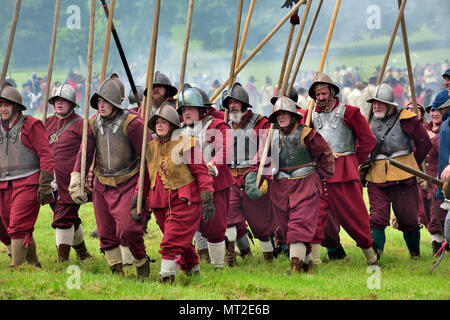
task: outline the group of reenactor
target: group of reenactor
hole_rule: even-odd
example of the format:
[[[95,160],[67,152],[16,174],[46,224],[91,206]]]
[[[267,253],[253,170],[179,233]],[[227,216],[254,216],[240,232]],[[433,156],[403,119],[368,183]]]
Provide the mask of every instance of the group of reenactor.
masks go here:
[[[52,226],[55,230],[58,261],[67,261],[72,247],[81,261],[91,256],[84,242],[84,233],[78,213],[80,206],[92,200],[101,248],[113,273],[123,274],[126,251],[131,254],[139,279],[149,278],[150,262],[144,243],[144,226],[152,214],[162,233],[160,248],[161,260],[159,278],[161,282],[173,283],[179,269],[190,275],[199,274],[200,259],[205,259],[217,269],[237,266],[237,255],[248,259],[252,254],[248,233],[258,240],[265,261],[271,262],[282,247],[289,258],[291,270],[302,273],[321,263],[320,247],[326,247],[330,258],[342,258],[346,256],[339,239],[339,227],[343,228],[361,249],[367,265],[377,265],[385,245],[385,228],[389,226],[391,204],[411,257],[416,258],[420,256],[419,193],[416,177],[391,165],[388,159],[395,159],[418,170],[432,147],[429,135],[417,115],[395,104],[392,88],[381,82],[370,101],[374,104],[370,124],[357,106],[343,105],[338,99],[339,89],[326,74],[316,73],[308,94],[316,102],[308,126],[295,101],[285,96],[272,98],[273,111],[268,118],[253,112],[247,91],[238,82],[222,97],[223,110],[216,110],[203,90],[186,84],[179,93],[164,73],[156,72],[152,90],[141,90],[142,95],[152,94],[149,123],[144,123],[141,106],[124,109],[124,86],[116,74],[105,80],[90,99],[90,104],[97,112],[88,122],[86,173],[88,177],[91,163],[94,177],[92,188],[81,180],[83,119],[74,111],[77,107],[74,88],[64,83],[48,102],[54,106],[56,113],[44,122],[25,114],[20,93],[6,82],[0,90],[0,216],[0,240],[7,246],[13,271],[25,262],[40,267],[33,232],[41,205],[49,203],[54,213]],[[142,209],[138,212],[140,163],[143,138],[147,139]],[[370,216],[365,204],[359,166],[372,159],[364,181],[369,196]],[[269,143],[267,158],[263,156],[265,144]],[[441,212],[439,224],[444,222],[446,212]],[[144,125],[149,127],[149,135],[144,137]],[[449,102],[439,109],[446,112]]]

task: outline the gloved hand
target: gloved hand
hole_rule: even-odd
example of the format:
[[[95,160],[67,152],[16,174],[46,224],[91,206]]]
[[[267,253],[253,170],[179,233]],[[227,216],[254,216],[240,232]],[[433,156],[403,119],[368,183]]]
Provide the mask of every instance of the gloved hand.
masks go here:
[[[428,185],[426,180],[418,177],[416,179],[418,184],[419,184],[422,190],[427,191],[428,189]]]
[[[205,222],[209,221],[210,219],[214,217],[215,211],[213,197],[213,193],[211,192],[203,191],[205,192],[201,192],[202,210],[202,216]]]
[[[245,180],[245,191],[248,196],[252,199],[257,199],[261,197],[265,194],[267,193],[268,187],[268,182],[265,178],[261,186],[261,187],[258,188],[256,184],[257,173],[255,172],[251,172],[246,175]]]
[[[137,212],[137,208],[138,196],[134,194],[131,207],[131,219],[136,222],[141,222],[142,218],[142,214]],[[145,203],[143,200],[142,209],[143,211],[145,207]]]
[[[214,178],[215,177],[217,176],[218,172],[217,173],[217,169],[210,161],[208,164],[207,162],[208,171],[210,176]]]
[[[80,172],[72,172],[71,175],[70,184],[68,189],[71,197],[74,202],[80,205],[84,204],[88,202],[88,198],[86,193],[84,190],[84,183],[82,187],[81,182],[81,176]]]
[[[44,170],[40,172],[39,182],[39,186],[37,194],[37,200],[43,204],[49,203],[48,202],[52,199],[54,199],[53,192],[51,184],[54,178],[54,176],[49,172]]]

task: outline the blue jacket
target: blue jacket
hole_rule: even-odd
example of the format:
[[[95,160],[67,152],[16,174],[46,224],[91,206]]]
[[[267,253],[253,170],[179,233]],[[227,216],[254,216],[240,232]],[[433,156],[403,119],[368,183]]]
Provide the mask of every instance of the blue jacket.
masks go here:
[[[450,150],[450,111],[448,111],[443,118],[445,120],[442,124],[439,131],[439,146],[438,169],[438,179],[440,176],[445,167],[449,164]],[[437,198],[443,202],[444,198],[441,188],[438,188],[437,194]]]

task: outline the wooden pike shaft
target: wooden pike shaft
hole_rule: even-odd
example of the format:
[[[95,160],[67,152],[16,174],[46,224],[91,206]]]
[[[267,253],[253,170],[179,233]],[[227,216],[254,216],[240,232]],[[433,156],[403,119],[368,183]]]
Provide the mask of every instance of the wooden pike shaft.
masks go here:
[[[284,16],[280,21],[266,36],[252,51],[247,57],[239,66],[239,67],[235,69],[234,73],[235,77],[261,49],[273,36],[282,26],[299,7],[307,1],[305,0],[301,0],[293,7],[289,13]],[[230,79],[228,78],[210,97],[211,102],[215,102],[218,98],[220,94],[225,88],[229,84]]]
[[[383,63],[381,67],[378,75],[377,82],[376,84],[379,85],[382,81],[384,74],[389,58],[392,47],[396,36],[401,19],[403,16],[404,9],[406,5],[407,0],[402,0],[402,2],[399,10],[391,36],[384,58]],[[371,116],[372,112],[372,105],[371,103],[367,119],[367,120],[370,125]]]
[[[298,48],[300,43],[304,28],[309,12],[311,6],[312,0],[308,0],[306,4],[305,8],[297,35],[291,55],[286,70],[282,71],[281,74],[285,73],[280,89],[280,86],[277,94],[279,97],[283,96],[287,94],[286,89],[287,84],[292,68]],[[259,186],[262,175],[262,172],[266,161],[269,148],[273,131],[274,125],[273,122],[270,126],[265,143],[262,155],[257,174],[256,185]],[[287,40],[291,41],[292,39]]]
[[[409,46],[408,41],[406,25],[404,14],[403,14],[401,18],[401,25],[402,35],[404,47],[406,62],[408,73],[409,82],[414,111],[417,115],[418,111],[416,95],[414,83],[414,79],[412,69]],[[401,0],[398,0],[398,5],[400,9],[401,6]]]
[[[322,72],[326,58],[331,38],[334,28],[341,1],[342,0],[337,0],[334,9],[329,27],[325,43],[322,54],[321,60],[318,68],[318,72]],[[306,120],[306,126],[310,126],[312,111],[314,105],[314,101],[312,98],[309,108]]]
[[[86,83],[85,95],[84,116],[82,139],[81,169],[80,176],[81,174],[81,182],[84,187],[84,183],[86,175],[86,165],[87,143],[88,131],[89,109],[90,93],[91,83],[92,65],[93,51],[94,31],[96,0],[91,0],[90,17],[89,35],[88,46],[87,66]]]
[[[56,0],[54,16],[54,22],[53,27],[51,44],[49,62],[48,66],[47,83],[43,101],[44,105],[43,112],[43,116],[42,120],[45,125],[47,119],[48,103],[49,96],[51,84],[52,75],[54,59],[55,47],[56,42],[57,34],[59,19],[60,6],[61,0]]]
[[[291,78],[287,92],[291,92],[300,67],[310,39],[313,30],[319,13],[322,5],[323,4],[323,0],[319,0],[312,20],[309,28],[304,42],[302,48],[301,52],[294,71]]]
[[[108,19],[107,26],[105,43],[104,47],[104,51],[102,67],[100,78],[100,82],[101,84],[105,80],[107,64],[108,60],[109,51],[110,43],[111,31],[113,24],[114,9],[115,5],[115,0],[111,0],[108,15]]]
[[[11,53],[14,40],[17,23],[21,5],[21,0],[16,0],[16,3],[13,15],[8,42],[7,48],[3,65],[0,83],[1,85],[5,81],[8,68],[9,64],[10,56]]]
[[[137,212],[142,214],[142,208],[143,192],[145,172],[145,158],[147,146],[148,134],[148,125],[150,110],[153,101],[151,88],[153,88],[154,73],[155,65],[156,51],[158,30],[159,22],[160,8],[161,0],[156,0],[153,21],[152,33],[151,40],[150,49],[147,72],[147,97],[145,100],[146,102],[144,108],[145,112],[144,119],[144,129],[141,154],[140,165],[139,184],[138,191]]]
[[[240,62],[242,56],[249,27],[251,20],[254,7],[256,0],[252,0],[250,4],[249,10],[247,16],[246,21],[243,32],[240,42],[240,44],[236,60],[235,67],[236,68],[239,66]],[[235,79],[233,79],[233,82],[235,82]]]
[[[188,49],[190,36],[192,22],[192,18],[194,5],[194,0],[190,0],[189,3],[187,19],[186,29],[182,59],[178,92],[179,93],[181,92],[184,84],[186,65]]]
[[[243,5],[243,0],[239,0],[238,8],[238,12],[236,22],[233,47],[232,58],[230,66],[229,79],[233,80],[228,82],[228,92],[230,92],[232,88],[235,77],[235,68],[236,62],[237,50],[239,39],[239,35],[241,20]],[[224,113],[224,121],[228,123],[228,119],[229,111],[227,108]]]

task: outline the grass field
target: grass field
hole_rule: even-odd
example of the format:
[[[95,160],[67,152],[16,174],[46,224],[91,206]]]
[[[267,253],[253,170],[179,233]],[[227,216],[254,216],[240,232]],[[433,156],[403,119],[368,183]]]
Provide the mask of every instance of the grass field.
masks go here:
[[[155,300],[336,300],[450,300],[449,284],[450,262],[447,255],[432,275],[427,274],[435,259],[431,255],[430,236],[426,230],[422,228],[422,257],[416,261],[411,261],[400,231],[391,228],[387,228],[387,240],[385,252],[380,262],[380,270],[376,272],[367,268],[362,252],[354,245],[354,241],[343,231],[341,231],[342,244],[350,258],[350,262],[336,261],[322,264],[310,274],[294,274],[289,271],[289,259],[282,255],[271,264],[265,263],[258,244],[252,246],[254,257],[243,260],[238,256],[238,266],[234,268],[225,267],[223,271],[214,271],[213,266],[202,262],[200,276],[188,277],[180,271],[174,285],[162,285],[157,281],[158,277],[160,258],[158,251],[161,235],[153,217],[149,225],[149,233],[145,235],[146,252],[157,262],[151,265],[150,280],[143,282],[137,280],[135,266],[125,268],[125,277],[111,275],[105,257],[99,253],[98,239],[91,238],[89,234],[95,227],[92,204],[85,204],[80,210],[87,246],[94,258],[79,262],[73,250],[69,262],[57,263],[54,231],[51,227],[52,213],[48,205],[42,208],[35,227],[34,237],[36,241],[42,270],[26,265],[19,271],[11,272],[8,269],[10,261],[4,246],[0,246],[0,299],[15,300]],[[326,261],[326,251],[322,247],[322,258]]]

